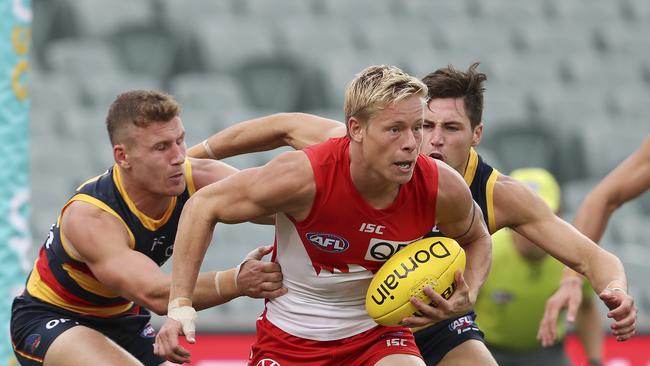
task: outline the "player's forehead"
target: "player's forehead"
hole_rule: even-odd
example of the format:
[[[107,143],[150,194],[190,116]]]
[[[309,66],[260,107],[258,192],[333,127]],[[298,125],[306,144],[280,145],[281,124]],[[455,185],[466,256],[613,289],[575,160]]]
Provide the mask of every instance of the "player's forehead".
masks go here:
[[[394,102],[389,103],[380,108],[371,116],[371,120],[381,123],[402,122],[406,123],[421,122],[423,118],[423,112],[425,105],[424,100],[421,98],[416,96],[413,96]]]
[[[184,127],[180,117],[177,116],[168,121],[157,121],[151,122],[143,126],[134,126],[130,130],[131,135],[135,140],[143,143],[146,145],[154,144],[162,142],[174,141],[185,136],[185,132]]]
[[[466,111],[464,103],[462,98],[437,98],[429,100],[424,112],[424,118],[426,122],[439,123],[455,122],[470,125],[470,121]]]

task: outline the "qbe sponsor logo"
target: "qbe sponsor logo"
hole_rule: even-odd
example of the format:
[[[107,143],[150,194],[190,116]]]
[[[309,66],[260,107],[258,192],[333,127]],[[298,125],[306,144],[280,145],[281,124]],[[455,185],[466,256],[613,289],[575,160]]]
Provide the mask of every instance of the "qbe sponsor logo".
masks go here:
[[[369,243],[367,252],[365,256],[365,260],[372,261],[382,262],[387,260],[398,251],[413,242],[421,238],[417,238],[412,240],[406,241],[396,241],[386,240],[378,238],[371,238]]]

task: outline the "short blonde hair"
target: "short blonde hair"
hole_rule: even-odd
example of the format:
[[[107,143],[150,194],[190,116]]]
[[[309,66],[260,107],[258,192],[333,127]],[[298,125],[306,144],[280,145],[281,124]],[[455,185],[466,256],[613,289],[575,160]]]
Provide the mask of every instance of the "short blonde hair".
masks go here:
[[[180,114],[181,110],[181,106],[172,96],[156,90],[132,90],[118,95],[110,107],[106,119],[106,124],[110,140],[112,145],[124,143],[128,140],[126,132],[127,126],[145,127],[152,123],[168,122]]]
[[[424,104],[427,93],[427,86],[422,82],[416,78],[409,75],[397,67],[384,65],[375,65],[362,70],[347,86],[345,94],[344,111],[347,122],[351,117],[355,117],[363,121],[367,121],[374,113],[392,103],[398,102],[411,96],[417,96],[422,98]]]

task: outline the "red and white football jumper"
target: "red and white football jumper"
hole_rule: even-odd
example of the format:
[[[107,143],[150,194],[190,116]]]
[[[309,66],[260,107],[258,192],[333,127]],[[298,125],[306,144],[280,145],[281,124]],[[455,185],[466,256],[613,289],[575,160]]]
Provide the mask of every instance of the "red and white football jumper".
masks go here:
[[[423,155],[418,157],[412,179],[401,186],[395,201],[386,209],[375,209],[367,203],[353,185],[350,174],[349,139],[342,136],[305,149],[313,169],[316,191],[311,211],[305,219],[299,222],[285,214],[277,214],[275,260],[282,266],[284,285],[289,289],[286,295],[268,301],[266,305],[266,317],[274,325],[290,335],[311,340],[322,341],[338,340],[356,335],[377,326],[365,311],[365,295],[373,275],[392,254],[405,245],[421,238],[435,226],[435,212],[438,183],[438,173],[435,161]]]

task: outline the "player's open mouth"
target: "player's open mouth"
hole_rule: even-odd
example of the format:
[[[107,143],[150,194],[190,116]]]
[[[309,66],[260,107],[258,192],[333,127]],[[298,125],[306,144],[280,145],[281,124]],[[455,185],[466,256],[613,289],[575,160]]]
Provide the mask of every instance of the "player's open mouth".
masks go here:
[[[441,153],[435,152],[433,152],[429,154],[430,157],[439,160],[443,160],[444,162],[443,155]]]
[[[399,161],[394,163],[397,167],[404,171],[408,171],[413,167],[414,163],[414,161]]]

